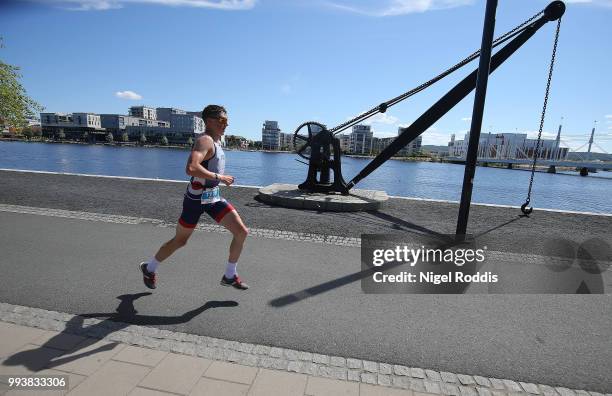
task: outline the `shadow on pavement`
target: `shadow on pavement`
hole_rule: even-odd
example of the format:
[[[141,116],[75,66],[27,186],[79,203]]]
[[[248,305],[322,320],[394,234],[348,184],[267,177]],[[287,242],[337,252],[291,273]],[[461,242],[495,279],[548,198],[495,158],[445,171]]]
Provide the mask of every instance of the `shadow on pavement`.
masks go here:
[[[59,334],[51,338],[38,348],[19,352],[9,357],[2,364],[6,366],[23,366],[32,371],[37,371],[47,368],[52,368],[101,352],[114,349],[118,343],[112,343],[101,346],[93,350],[75,354],[75,353],[99,342],[103,338],[114,332],[120,331],[130,325],[171,325],[185,323],[208,309],[239,306],[236,301],[209,301],[202,306],[177,316],[163,316],[139,315],[133,304],[139,298],[151,295],[150,292],[134,294],[126,294],[116,297],[121,301],[115,312],[105,313],[90,313],[77,315],[67,322],[64,330]],[[74,347],[64,351],[57,350],[57,344],[64,344],[75,335],[83,337],[91,337],[83,340]],[[88,318],[107,318],[100,322],[86,327],[83,321]],[[56,350],[57,353],[45,353],[50,350]],[[70,354],[70,356],[58,357],[65,354]]]
[[[299,302],[306,299],[346,285],[372,276],[375,272],[380,271],[385,272],[406,264],[403,262],[393,262],[385,265],[384,268],[370,267],[357,272],[328,281],[312,287],[271,300],[268,304],[273,307],[279,308],[285,306]],[[432,239],[436,241],[438,246],[443,247],[451,247],[460,244],[449,239],[448,235],[433,233]],[[462,292],[463,290],[456,291],[454,292]],[[466,289],[465,286],[461,288]]]
[[[502,260],[491,261],[489,268],[502,279],[497,283],[488,284],[488,288],[478,292],[493,294],[600,294],[609,293],[611,274],[607,271],[612,265],[612,248],[604,239],[594,238],[578,243],[568,239],[542,238],[535,240],[531,235],[513,236],[521,242],[516,246],[506,246],[499,237],[492,237],[490,233],[529,216],[519,215],[509,220],[473,236],[473,242],[486,249],[488,244],[500,255],[526,254],[540,257],[539,261],[532,262],[526,257],[525,262],[515,261],[510,264]],[[343,276],[270,300],[267,305],[278,308],[283,307],[358,281],[364,281],[378,271],[384,272],[406,264],[402,262],[392,262],[380,267],[362,267],[360,271]],[[423,236],[432,238],[433,243],[426,246],[443,249],[461,247],[461,243],[452,241],[452,235],[439,234],[425,228],[412,225],[414,230],[424,232]],[[471,282],[451,282],[440,289],[433,288],[421,290],[409,289],[402,292],[459,294],[467,292]],[[474,266],[462,266],[460,271],[471,275],[478,274],[483,265],[476,262]],[[454,268],[441,266],[439,272],[446,273]],[[432,261],[426,264],[444,265],[444,262]],[[380,234],[378,238],[390,237],[394,234]],[[362,238],[362,260],[364,256],[364,242]],[[392,291],[388,293],[402,293],[401,290]],[[382,218],[394,218],[383,214]],[[414,236],[415,231],[407,231]],[[362,282],[362,290],[367,291]],[[374,238],[378,235],[367,235]],[[510,260],[520,260],[515,257]]]
[[[491,228],[487,230],[474,235],[477,238],[508,225],[514,222],[523,218],[529,218],[529,216],[527,215],[517,215],[516,217],[508,221],[497,226]]]
[[[404,220],[388,214],[377,211],[371,211],[370,214],[390,224],[393,229],[405,231],[416,231],[420,233],[441,237],[448,237],[445,235],[437,232],[427,228]]]

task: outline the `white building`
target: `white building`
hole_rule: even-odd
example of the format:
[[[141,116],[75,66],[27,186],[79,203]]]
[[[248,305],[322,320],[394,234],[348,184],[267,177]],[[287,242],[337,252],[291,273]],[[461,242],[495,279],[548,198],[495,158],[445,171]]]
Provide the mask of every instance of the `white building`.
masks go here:
[[[356,125],[352,127],[352,132],[350,135],[350,153],[356,154],[369,155],[372,151],[372,143],[373,133],[370,125]]]
[[[262,148],[265,150],[278,150],[280,146],[281,132],[277,121],[270,121],[266,120],[263,125],[262,132]]]
[[[528,139],[526,133],[505,133],[493,134],[489,133],[480,136],[477,156],[480,159],[533,159],[537,145],[537,139]],[[559,137],[555,140],[549,139],[541,139],[538,159],[563,159],[567,156],[568,148],[560,147],[560,141]],[[467,152],[469,140],[469,133],[466,132],[464,140],[455,140],[453,134],[449,143],[449,156],[465,158]]]

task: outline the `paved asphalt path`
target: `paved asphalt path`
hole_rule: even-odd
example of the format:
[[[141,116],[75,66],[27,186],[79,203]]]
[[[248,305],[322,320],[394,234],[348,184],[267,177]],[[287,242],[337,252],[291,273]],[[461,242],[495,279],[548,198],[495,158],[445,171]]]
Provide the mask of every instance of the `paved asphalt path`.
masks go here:
[[[150,218],[176,222],[180,214],[186,183],[100,178],[94,177],[0,171],[0,203]],[[459,204],[400,199],[391,199],[382,210],[370,212],[338,213],[307,211],[270,206],[256,200],[257,190],[252,188],[222,187],[222,193],[238,210],[248,227],[300,232],[357,237],[365,233],[387,233],[397,231],[424,234],[455,234]],[[470,212],[468,233],[479,235],[485,234],[507,251],[536,253],[541,241],[545,239],[565,238],[580,243],[595,237],[611,241],[612,217],[580,215],[536,210],[530,218],[521,217],[519,209],[472,205]],[[521,198],[525,192],[516,192]]]
[[[612,389],[612,295],[365,295],[359,287],[359,248],[251,237],[238,268],[253,287],[245,293],[219,286],[230,235],[197,231],[191,242],[160,267],[160,287],[149,295],[136,295],[146,292],[137,269],[138,261],[151,255],[172,234],[172,229],[147,225],[117,224],[0,212],[0,301],[76,314],[98,313],[101,319],[109,317],[132,323],[233,340],[440,370],[608,392]],[[177,217],[184,184],[9,172],[0,172],[0,203],[155,218],[172,221]],[[389,232],[393,230],[426,233],[453,232],[457,205],[395,199],[381,212],[334,215],[268,207],[254,200],[255,191],[247,188],[231,188],[224,191],[251,227],[352,236],[365,232]],[[472,233],[486,232],[509,250],[530,251],[535,248],[525,242],[525,235],[535,244],[545,236],[582,241],[595,237],[610,241],[611,217],[538,212],[529,219],[517,217],[515,209],[474,206],[470,220]],[[120,296],[133,295],[137,315],[116,312]],[[202,310],[209,301],[228,302],[215,308]]]

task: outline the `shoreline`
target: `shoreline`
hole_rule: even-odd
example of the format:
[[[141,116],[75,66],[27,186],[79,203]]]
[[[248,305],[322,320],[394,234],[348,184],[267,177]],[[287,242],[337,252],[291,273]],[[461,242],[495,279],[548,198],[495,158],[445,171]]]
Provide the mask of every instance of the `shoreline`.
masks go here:
[[[78,141],[64,140],[63,141],[36,139],[26,139],[11,137],[0,137],[0,142],[12,142],[35,143],[84,145],[93,145],[115,147],[156,148],[182,150],[189,150],[191,146],[187,145],[179,145],[141,144],[137,142],[99,142],[91,143]],[[445,158],[423,157],[391,157],[390,160],[406,162],[423,162],[449,164],[464,166],[464,164],[446,160]],[[235,148],[224,148],[224,151],[243,152],[259,152],[273,154],[295,154],[294,152],[288,151],[261,150],[255,149],[248,149],[244,150]],[[580,176],[579,172],[573,167],[557,167],[555,174],[567,176]],[[477,167],[485,167],[501,169],[507,169],[505,165],[501,164],[495,164],[482,160],[477,163]],[[343,157],[347,157],[355,159],[363,159],[372,160],[375,156],[358,155],[350,154],[343,154]],[[531,165],[516,164],[509,170],[531,171]],[[536,166],[535,173],[548,173],[548,166]],[[601,173],[612,171],[601,169]],[[604,179],[610,179],[606,177],[598,177]],[[596,174],[600,172],[593,172]]]

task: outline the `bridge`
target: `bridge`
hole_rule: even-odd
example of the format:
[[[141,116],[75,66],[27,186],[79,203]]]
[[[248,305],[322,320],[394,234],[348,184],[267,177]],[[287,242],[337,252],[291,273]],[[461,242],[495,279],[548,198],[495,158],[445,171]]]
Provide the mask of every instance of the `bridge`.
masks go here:
[[[548,173],[556,173],[556,167],[567,167],[574,168],[580,171],[581,176],[587,176],[589,172],[595,172],[599,170],[612,171],[612,161],[603,161],[591,159],[592,145],[598,148],[607,155],[606,151],[594,141],[596,126],[592,128],[588,141],[577,148],[572,148],[568,142],[561,138],[562,125],[559,125],[556,138],[553,145],[546,148],[537,145],[533,151],[528,147],[516,145],[504,148],[506,137],[518,135],[526,142],[527,134],[496,134],[491,141],[491,132],[488,137],[481,138],[477,162],[481,165],[493,164],[505,164],[508,169],[512,169],[513,165],[533,165],[533,156],[539,157],[536,164],[540,166],[548,166]],[[445,157],[445,162],[464,164],[467,147],[463,147],[459,152],[455,151],[453,156]],[[570,152],[579,153],[581,149],[588,145],[585,159],[580,156],[580,160],[566,160],[567,156]],[[597,140],[609,140],[609,136],[601,136]],[[571,138],[579,138],[583,135],[565,135]],[[449,147],[455,144],[453,133]],[[502,140],[501,145],[495,140],[501,136]],[[496,153],[504,158],[497,157]],[[561,148],[561,142],[565,147]]]
[[[612,162],[608,161],[582,161],[560,160],[554,160],[540,159],[536,164],[540,166],[547,166],[549,173],[556,173],[556,167],[569,167],[578,169],[583,176],[587,176],[589,171],[604,170],[612,170]],[[513,165],[533,165],[533,159],[526,158],[524,159],[510,159],[488,158],[478,158],[478,163],[482,165],[495,163],[507,165],[507,168],[512,169]],[[465,157],[446,157],[444,161],[454,163],[465,163]]]

